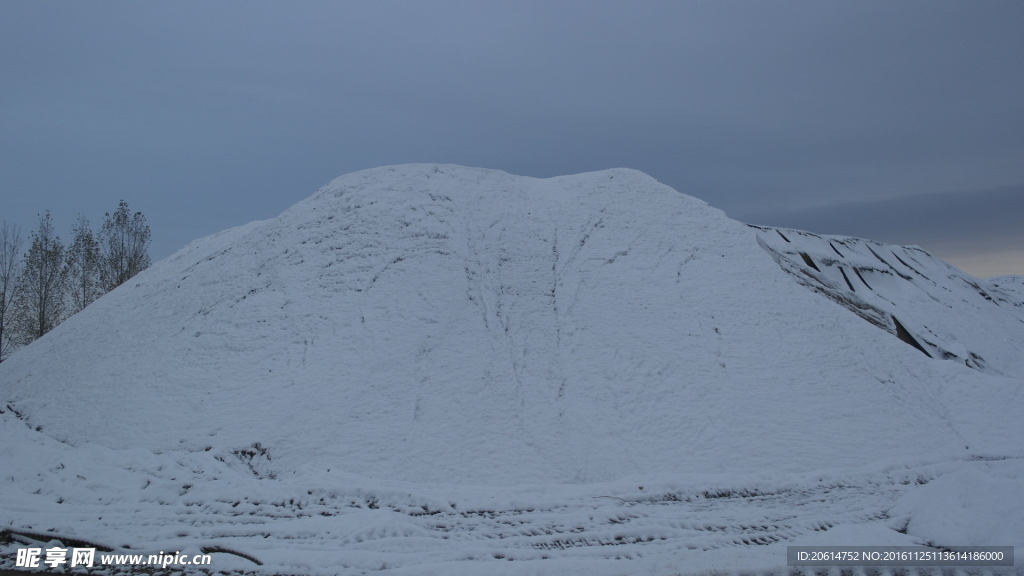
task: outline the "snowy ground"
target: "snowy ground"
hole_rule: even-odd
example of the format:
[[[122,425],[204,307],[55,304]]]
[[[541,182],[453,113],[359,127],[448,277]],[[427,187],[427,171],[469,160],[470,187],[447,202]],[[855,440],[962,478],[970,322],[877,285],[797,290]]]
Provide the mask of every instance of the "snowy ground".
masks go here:
[[[1024,551],[1024,286],[1019,278],[973,279],[917,248],[747,226],[636,171],[618,170],[543,180],[451,166],[385,167],[340,178],[278,217],[200,240],[146,271],[0,365],[0,568],[10,568],[18,548],[84,541],[119,552],[214,551],[214,570],[277,574],[786,574],[787,545],[1013,545]],[[1024,573],[1020,559],[1016,568],[930,574]]]
[[[21,465],[4,473],[0,504],[15,538],[0,548],[1,567],[12,567],[15,548],[71,537],[126,553],[154,554],[175,549],[193,553],[215,546],[259,559],[261,566],[230,553],[215,553],[213,569],[272,574],[677,574],[746,571],[786,574],[786,545],[1024,545],[1024,501],[1020,488],[1024,475],[1023,459],[896,463],[818,473],[754,477],[721,475],[664,475],[597,484],[494,486],[429,485],[383,481],[342,473],[299,473],[289,478],[257,478],[245,457],[216,451],[153,453],[143,450],[113,450],[96,446],[69,447],[28,429],[8,412],[4,414],[2,458]],[[989,569],[994,573],[1020,573],[1019,568]]]

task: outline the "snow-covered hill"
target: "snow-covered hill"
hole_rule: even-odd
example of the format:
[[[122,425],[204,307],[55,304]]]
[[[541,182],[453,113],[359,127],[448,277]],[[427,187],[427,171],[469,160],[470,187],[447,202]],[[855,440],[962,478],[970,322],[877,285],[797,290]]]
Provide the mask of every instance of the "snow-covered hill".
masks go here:
[[[132,530],[155,548],[240,537],[232,511],[246,498],[266,537],[301,542],[317,560],[299,561],[279,542],[273,571],[356,573],[381,560],[399,573],[494,572],[493,556],[468,534],[478,529],[527,562],[500,569],[552,573],[668,573],[713,567],[772,567],[777,550],[833,525],[856,541],[911,542],[914,500],[895,521],[888,511],[919,481],[969,474],[1010,479],[996,491],[1004,501],[1023,503],[1024,411],[1024,308],[1019,279],[976,280],[915,248],[745,225],[634,170],[615,170],[541,180],[444,164],[377,168],[340,177],[281,215],[195,242],[106,296],[0,365],[4,434],[0,450],[16,472],[0,480],[2,507],[16,533],[51,529],[123,544]],[[708,539],[699,522],[653,522],[649,516],[718,494],[774,495],[764,505],[787,513],[754,512],[766,526],[755,538],[729,507],[691,510],[726,536]],[[144,530],[127,517],[92,523],[85,511],[109,518],[146,501],[167,529]],[[831,512],[795,513],[806,494],[831,494]],[[440,532],[457,535],[447,552],[414,552]],[[779,544],[770,552],[728,551],[753,540]],[[625,535],[629,549],[611,553],[595,545]],[[1024,546],[1024,521],[1010,525],[1009,536]],[[73,462],[73,471],[44,462],[39,455]],[[340,544],[322,536],[331,529],[349,534]],[[384,546],[377,539],[413,550],[404,556]],[[58,513],[69,508],[83,513],[77,521]],[[326,513],[313,524],[305,508]]]
[[[1020,339],[1009,335],[1018,334],[1024,321],[1024,298],[1020,295],[1020,277],[997,278],[987,282],[977,279],[933,257],[919,247],[890,246],[855,238],[818,235],[802,231],[756,227],[760,231],[758,241],[784,269],[792,273],[797,282],[827,297],[917,349],[928,357],[954,361],[984,372],[1015,375],[1024,374],[1024,349]]]

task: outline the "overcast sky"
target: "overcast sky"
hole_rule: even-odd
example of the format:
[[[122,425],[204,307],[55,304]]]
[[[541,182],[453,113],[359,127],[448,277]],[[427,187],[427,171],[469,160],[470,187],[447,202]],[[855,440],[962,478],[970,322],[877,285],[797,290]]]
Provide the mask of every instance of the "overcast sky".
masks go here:
[[[1024,1],[681,2],[301,1],[65,2],[0,0],[0,219],[20,226],[27,237],[42,210],[50,209],[65,240],[78,212],[96,227],[121,198],[146,215],[153,232],[152,257],[160,260],[194,239],[254,220],[271,218],[340,174],[387,164],[436,162],[495,168],[515,174],[544,177],[617,167],[637,168],[682,192],[701,198],[741,221],[918,245],[980,277],[1024,273]]]

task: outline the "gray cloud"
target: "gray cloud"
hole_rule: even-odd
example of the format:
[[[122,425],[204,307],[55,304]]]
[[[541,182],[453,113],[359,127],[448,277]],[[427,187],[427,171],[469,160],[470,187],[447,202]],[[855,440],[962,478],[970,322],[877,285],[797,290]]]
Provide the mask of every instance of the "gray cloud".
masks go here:
[[[498,4],[474,2],[183,2],[151,4],[107,1],[84,4],[4,3],[0,9],[0,166],[0,217],[31,228],[34,214],[49,207],[68,228],[79,210],[96,220],[122,197],[147,214],[155,231],[154,255],[164,257],[188,240],[254,219],[271,217],[338,174],[382,164],[433,161],[499,168],[522,175],[547,176],[622,166],[640,169],[741,219],[842,204],[1005,188],[1024,182],[1024,34],[1024,5],[1017,3],[886,2],[820,3],[531,2]],[[992,229],[986,214],[970,212],[950,242]]]
[[[972,252],[1010,248],[1024,250],[1024,183],[1018,186],[968,193],[949,193],[907,196],[800,209],[783,212],[761,214],[756,223],[808,230],[819,233],[853,236],[902,245],[913,244],[943,252],[957,251]]]

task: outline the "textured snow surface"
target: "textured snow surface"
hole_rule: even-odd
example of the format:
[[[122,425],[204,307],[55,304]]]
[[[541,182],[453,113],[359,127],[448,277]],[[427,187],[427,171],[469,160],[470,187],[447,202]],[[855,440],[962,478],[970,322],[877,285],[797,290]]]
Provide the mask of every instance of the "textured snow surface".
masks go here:
[[[892,246],[855,238],[818,235],[802,231],[756,227],[759,231],[758,242],[803,285],[831,299],[896,336],[899,331],[896,322],[906,334],[903,339],[929,357],[953,361],[983,372],[999,375],[1024,373],[1024,348],[1020,339],[1006,336],[1020,333],[1024,317],[1024,277],[1004,277],[983,281],[972,277],[933,257],[918,247]]]
[[[995,517],[1000,502],[1024,502],[1024,283],[1013,277],[979,281],[918,249],[745,225],[634,170],[613,170],[544,180],[442,164],[377,168],[340,177],[273,220],[256,222],[195,242],[131,280],[1,364],[0,510],[11,533],[49,533],[136,549],[167,550],[217,545],[263,557],[263,568],[225,553],[224,566],[288,573],[500,574],[668,574],[718,570],[785,570],[785,546],[838,538],[837,544],[1024,545],[1024,516]],[[974,528],[952,528],[936,498],[955,499],[971,523],[1004,531],[1007,541],[989,541]]]

